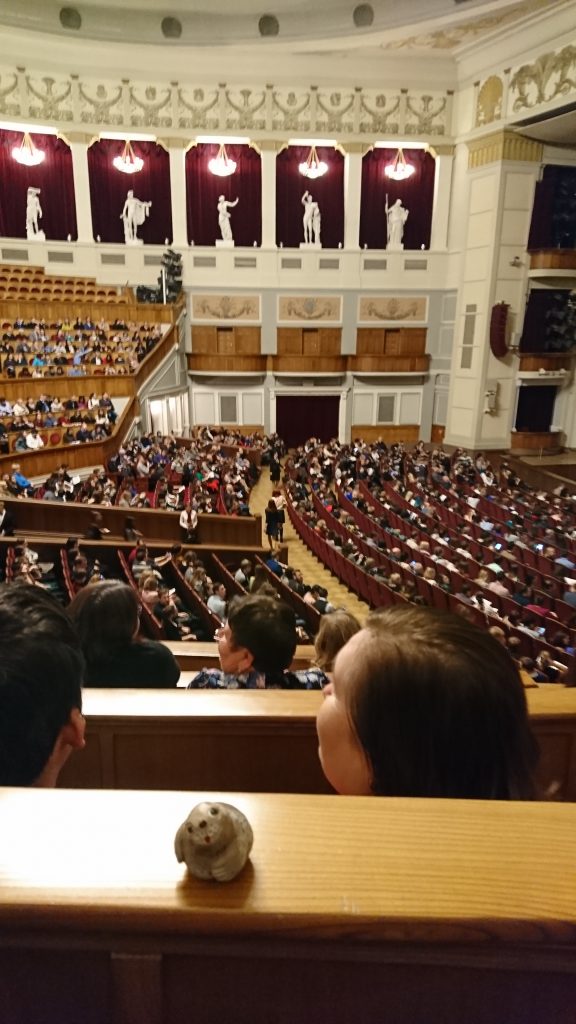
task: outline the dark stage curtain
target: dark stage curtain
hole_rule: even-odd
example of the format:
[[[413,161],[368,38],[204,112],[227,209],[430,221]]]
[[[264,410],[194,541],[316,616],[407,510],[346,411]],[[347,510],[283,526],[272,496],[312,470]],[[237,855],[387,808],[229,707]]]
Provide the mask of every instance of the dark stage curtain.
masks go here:
[[[557,386],[524,386],[519,389],[519,397],[516,420],[516,430],[521,431],[545,432],[549,430],[552,422]]]
[[[549,165],[544,168],[542,180],[537,182],[528,242],[528,251],[557,248],[570,249],[576,248],[576,167]]]
[[[307,190],[319,204],[321,216],[321,240],[323,248],[335,248],[344,243],[344,156],[331,147],[317,147],[318,158],[328,163],[329,169],[321,178],[312,179],[302,176],[298,169],[300,163],[306,161],[311,147],[290,146],[277,156],[276,167],[276,240],[278,246],[297,248],[304,241],[302,196]]]
[[[338,437],[339,396],[276,396],[276,431],[289,447],[301,446],[309,437],[316,437],[325,442]]]
[[[568,290],[533,289],[529,294],[522,334],[519,347],[521,353],[565,352],[572,348],[574,341],[573,314]]]
[[[254,242],[261,245],[261,158],[257,151],[245,144],[231,144],[226,146],[227,155],[237,163],[236,171],[228,177],[219,177],[211,173],[208,168],[209,159],[217,156],[219,145],[205,143],[191,148],[186,155],[187,228],[189,241],[193,240],[195,245],[213,245],[221,236],[218,221],[217,199],[223,194],[228,201],[239,199],[238,205],[230,210],[233,237],[236,245],[253,246]]]
[[[16,162],[11,155],[12,148],[21,144],[23,133],[0,129],[0,235],[4,237],[26,238],[26,209],[27,187],[41,188],[39,199],[43,214],[38,226],[45,232],[47,240],[66,240],[69,233],[74,241],[77,237],[76,213],[71,150],[64,141],[50,135],[32,134],[32,141],[37,148],[45,152],[45,160],[35,167],[27,167]]]
[[[93,233],[95,240],[99,235],[103,242],[124,242],[124,230],[121,216],[128,190],[132,189],[139,200],[152,202],[149,214],[144,223],[138,227],[138,236],[144,243],[164,245],[165,239],[172,240],[172,227],[169,154],[154,142],[132,142],[134,154],[144,160],[142,171],[132,174],[126,174],[116,169],[112,162],[115,156],[123,153],[124,141],[102,139],[88,148],[88,162],[92,215]]]
[[[386,178],[384,167],[394,161],[398,149],[382,149],[376,148],[365,155],[362,164],[362,191],[360,229],[360,246],[372,249],[386,249],[387,227],[385,210],[387,193],[389,207],[399,198],[409,213],[404,229],[403,240],[404,248],[414,250],[430,248],[435,172],[435,161],[431,154],[421,149],[404,149],[404,155],[407,162],[415,166],[415,172],[410,178],[400,182]]]

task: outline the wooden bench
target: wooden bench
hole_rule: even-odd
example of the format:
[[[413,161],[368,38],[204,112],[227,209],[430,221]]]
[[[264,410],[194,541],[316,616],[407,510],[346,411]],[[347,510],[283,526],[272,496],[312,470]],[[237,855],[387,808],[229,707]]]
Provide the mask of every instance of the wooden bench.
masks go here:
[[[62,786],[147,789],[206,788],[253,791],[323,793],[331,791],[321,771],[317,753],[316,712],[323,698],[320,692],[284,691],[243,691],[121,690],[85,689],[84,710],[87,717],[87,747],[70,758],[61,776]],[[576,690],[550,686],[526,692],[533,726],[541,747],[539,778],[544,789],[557,784],[556,800],[576,801]]]
[[[567,805],[218,793],[217,798],[234,801],[250,819],[256,836],[250,862],[237,879],[225,885],[191,879],[172,851],[175,830],[206,792],[83,793],[29,789],[0,791],[0,1000],[3,1024],[80,1024],[223,1024],[296,1024],[421,1024],[573,1024],[576,1001],[576,876],[574,869],[575,806]]]

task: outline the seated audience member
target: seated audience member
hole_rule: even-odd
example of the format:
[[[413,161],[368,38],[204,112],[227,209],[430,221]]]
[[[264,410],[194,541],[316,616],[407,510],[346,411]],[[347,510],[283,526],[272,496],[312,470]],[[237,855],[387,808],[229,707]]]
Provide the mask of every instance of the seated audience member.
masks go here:
[[[352,636],[359,632],[361,626],[355,616],[343,609],[338,609],[323,615],[314,643],[315,651],[314,662],[330,679],[336,656]]]
[[[207,598],[207,606],[211,612],[217,616],[222,621],[224,621],[226,617],[227,604],[226,599],[226,590],[224,584],[220,583],[216,583],[213,593]]]
[[[239,568],[236,572],[234,578],[246,591],[250,590],[250,584],[253,574],[253,566],[249,559],[243,559],[240,564]]]
[[[326,777],[340,794],[487,799],[534,799],[535,791],[533,775],[537,759],[537,746],[530,729],[525,696],[516,665],[500,643],[462,618],[429,610],[398,607],[370,616],[365,628],[352,637],[336,658],[332,683],[318,714],[319,755]]]
[[[152,612],[159,599],[159,586],[157,576],[153,573],[144,572],[140,577],[138,583],[139,596],[143,604]]]
[[[210,688],[214,689],[239,688],[321,689],[327,682],[327,676],[318,668],[294,672],[289,670],[297,645],[296,620],[294,611],[283,602],[272,597],[257,594],[234,598],[229,604],[228,622],[216,632],[221,669],[202,669],[190,684],[190,688]]]
[[[81,688],[84,664],[79,638],[63,609],[43,589],[19,584],[0,586],[0,786],[54,786],[61,769],[74,749],[83,748],[85,724],[81,711],[82,703]]]
[[[153,613],[160,621],[164,629],[166,640],[179,641],[185,639],[197,639],[191,633],[189,624],[190,620],[189,614],[185,611],[168,587],[161,584],[158,589],[158,600],[153,609]]]
[[[97,583],[82,590],[69,605],[68,612],[78,631],[86,662],[85,684],[89,686],[108,687],[167,688],[176,686],[181,672],[174,657],[164,644],[139,638],[139,608],[137,596],[132,588],[116,579]]]

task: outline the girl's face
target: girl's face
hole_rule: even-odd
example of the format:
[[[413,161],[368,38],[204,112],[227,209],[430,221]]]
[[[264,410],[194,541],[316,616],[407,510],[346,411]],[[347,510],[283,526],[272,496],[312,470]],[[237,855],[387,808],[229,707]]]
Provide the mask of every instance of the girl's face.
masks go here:
[[[354,683],[355,665],[361,655],[361,649],[366,640],[366,631],[362,630],[352,637],[336,657],[333,673],[333,680],[324,690],[324,700],[317,715],[317,729],[319,741],[319,756],[325,776],[337,792],[343,795],[371,795],[372,772],[368,759],[356,733],[348,708],[349,697]]]

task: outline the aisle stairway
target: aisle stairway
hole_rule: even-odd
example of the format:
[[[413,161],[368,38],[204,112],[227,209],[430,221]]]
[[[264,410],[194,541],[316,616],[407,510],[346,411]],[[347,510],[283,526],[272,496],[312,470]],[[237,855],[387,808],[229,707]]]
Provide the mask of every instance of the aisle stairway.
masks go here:
[[[288,547],[288,561],[291,567],[301,570],[304,580],[311,585],[318,584],[326,588],[330,602],[337,607],[342,607],[354,615],[363,623],[369,611],[368,605],[349,590],[326,568],[319,561],[297,536],[288,518],[284,530],[284,541]],[[261,514],[264,528],[265,510],[274,488],[270,481],[268,468],[264,468],[259,481],[252,491],[250,498],[250,509],[253,514]],[[263,545],[268,548],[268,541],[263,531]]]

